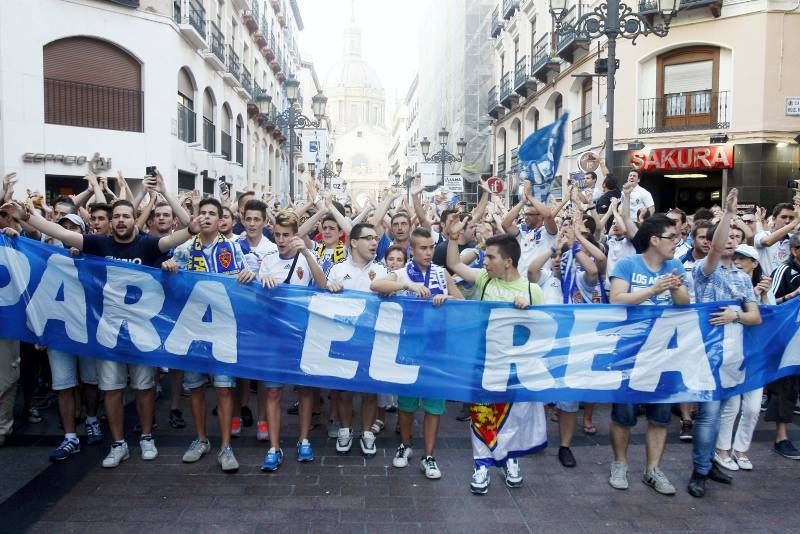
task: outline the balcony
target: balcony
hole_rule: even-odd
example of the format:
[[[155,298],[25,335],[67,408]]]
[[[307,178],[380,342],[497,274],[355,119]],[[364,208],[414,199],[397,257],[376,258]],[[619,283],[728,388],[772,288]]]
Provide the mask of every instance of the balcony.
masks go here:
[[[519,4],[519,0],[503,0],[502,4],[503,6],[503,18],[507,20],[513,16],[517,9]]]
[[[249,9],[245,9],[242,14],[242,22],[252,34],[254,32],[258,29],[260,16],[259,9],[259,0],[251,0]]]
[[[547,83],[552,74],[553,76],[560,71],[560,66],[556,59],[551,56],[550,38],[550,34],[545,34],[542,38],[538,40],[533,49],[533,53],[531,73],[536,79],[543,83]]]
[[[203,52],[203,56],[205,60],[215,68],[218,72],[225,72],[226,68],[225,57],[225,52],[224,37],[221,31],[215,23],[211,22],[209,26],[209,38],[210,48]]]
[[[242,10],[248,9],[248,0],[232,0],[232,4],[235,10],[239,11]]]
[[[566,17],[566,23],[562,25],[562,29],[556,35],[556,54],[566,62],[573,63],[577,52],[588,52],[590,40],[585,34],[576,32],[573,26],[575,19],[575,5],[568,10]]]
[[[271,0],[271,3],[272,7],[276,14],[281,12],[281,7],[280,0]]]
[[[501,32],[503,28],[503,25],[499,13],[499,5],[494,10],[492,14],[491,24],[491,28],[490,33],[492,38],[496,38]]]
[[[266,16],[262,14],[261,22],[258,28],[253,35],[253,39],[259,48],[263,48],[268,44],[267,40],[268,30],[268,25],[267,21]]]
[[[591,135],[592,119],[591,112],[586,114],[571,121],[572,125],[572,150],[576,150],[591,145]]]
[[[227,71],[224,76],[224,80],[233,87],[240,85],[241,77],[240,71],[241,67],[239,57],[235,52],[233,46],[229,44],[228,49],[228,56]]]
[[[273,60],[275,57],[276,45],[274,36],[271,32],[268,38],[267,38],[265,46],[261,48],[262,55],[269,61]]]
[[[687,93],[669,94],[661,98],[640,99],[639,128],[639,134],[649,134],[661,132],[701,130],[717,130],[730,128],[730,119],[729,96],[728,91],[724,91],[715,93],[708,90]]]
[[[144,93],[138,90],[92,84],[49,78],[44,78],[45,123],[78,127],[137,132],[143,132],[143,115]]]
[[[496,176],[500,177],[506,175],[506,158],[504,154],[497,156],[497,167]]]
[[[515,92],[522,97],[526,97],[535,93],[537,88],[535,81],[531,76],[527,63],[527,56],[522,56],[517,62],[515,68],[515,74],[513,87]]]
[[[722,0],[680,0],[680,11],[692,9],[709,8],[712,16],[716,18],[721,15]]]
[[[277,14],[277,20],[281,27],[286,28],[287,26],[287,20],[285,15],[284,12],[281,12]]]
[[[519,161],[518,157],[519,145],[511,150],[510,157],[510,166],[509,171],[514,172],[517,170]]]
[[[487,112],[492,118],[496,119],[504,115],[505,111],[500,105],[498,99],[497,90],[496,86],[490,89],[488,93],[487,104]]]
[[[639,0],[639,13],[643,15],[653,15],[659,13],[659,6],[657,0]]]
[[[203,149],[210,153],[214,153],[216,147],[215,142],[215,127],[213,122],[207,118],[203,117]]]
[[[179,103],[177,104],[178,118],[178,138],[187,143],[194,143],[196,140],[196,115],[193,110]]]
[[[500,104],[510,110],[517,104],[519,99],[518,95],[511,90],[511,73],[509,72],[502,75],[500,86]]]
[[[237,88],[238,93],[244,98],[249,99],[252,97],[253,88],[252,85],[252,77],[250,71],[244,66],[241,71],[241,87]]]
[[[200,0],[175,0],[173,4],[174,8],[174,17],[181,33],[190,43],[198,49],[206,49],[205,37],[207,33],[206,24],[206,12]]]
[[[221,153],[224,159],[228,161],[232,161],[232,141],[231,137],[229,133],[223,130],[221,134]]]

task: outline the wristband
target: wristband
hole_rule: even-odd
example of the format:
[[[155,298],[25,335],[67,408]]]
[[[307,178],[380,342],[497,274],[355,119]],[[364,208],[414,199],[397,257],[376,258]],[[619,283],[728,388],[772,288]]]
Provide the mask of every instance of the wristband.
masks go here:
[[[187,226],[187,230],[190,235],[191,236],[195,236],[199,234],[199,230],[198,232],[193,232],[190,226]]]
[[[734,322],[739,323],[740,323],[740,312],[738,310],[734,313],[736,313],[736,318]]]

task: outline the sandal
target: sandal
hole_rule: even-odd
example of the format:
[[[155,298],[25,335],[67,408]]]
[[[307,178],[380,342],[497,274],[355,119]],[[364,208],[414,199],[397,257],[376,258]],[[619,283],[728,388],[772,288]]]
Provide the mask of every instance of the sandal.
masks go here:
[[[381,420],[380,419],[376,419],[374,423],[371,425],[370,429],[372,433],[376,435],[382,431],[385,427],[385,423]]]
[[[594,425],[590,423],[588,424],[584,423],[583,428],[583,432],[588,435],[594,435],[597,433],[597,429]]]

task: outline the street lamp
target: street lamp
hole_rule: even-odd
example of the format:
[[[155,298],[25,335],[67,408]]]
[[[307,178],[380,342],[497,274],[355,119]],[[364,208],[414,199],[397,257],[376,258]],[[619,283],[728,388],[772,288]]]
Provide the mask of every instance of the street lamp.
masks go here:
[[[325,164],[319,172],[319,177],[323,179],[323,188],[326,189],[329,187],[329,180],[334,177],[340,175],[343,164],[342,160],[338,158],[334,164],[336,170],[331,169],[329,159]]]
[[[449,132],[443,127],[438,133],[438,139],[441,149],[429,157],[431,141],[425,136],[420,142],[420,147],[425,162],[436,162],[441,164],[441,182],[444,183],[445,165],[449,163],[461,162],[466,150],[467,142],[461,137],[456,144],[457,148],[457,156],[448,151],[446,147],[449,139]],[[410,170],[410,166],[407,170],[407,176]]]
[[[658,13],[662,20],[657,24],[645,14],[634,12],[632,8],[618,0],[610,0],[583,14],[575,21],[568,20],[571,14],[567,7],[567,0],[550,0],[550,10],[557,35],[572,35],[592,39],[605,35],[608,41],[607,78],[607,87],[605,157],[607,165],[613,170],[613,148],[614,100],[616,64],[616,40],[621,37],[631,40],[633,45],[638,37],[653,34],[659,37],[665,37],[668,33],[671,21],[678,13],[680,0],[643,0],[639,5],[648,7],[648,12],[654,14]]]
[[[295,104],[299,97],[299,90],[300,82],[291,75],[284,85],[289,105],[287,109],[272,118],[278,128],[289,127],[289,145],[290,149],[289,158],[289,171],[290,187],[289,192],[290,198],[294,200],[294,161],[295,143],[294,129],[318,128],[325,114],[327,98],[320,92],[312,98],[312,111],[316,120],[313,120],[302,114]],[[266,113],[272,98],[267,95],[258,102],[259,110],[262,114]]]

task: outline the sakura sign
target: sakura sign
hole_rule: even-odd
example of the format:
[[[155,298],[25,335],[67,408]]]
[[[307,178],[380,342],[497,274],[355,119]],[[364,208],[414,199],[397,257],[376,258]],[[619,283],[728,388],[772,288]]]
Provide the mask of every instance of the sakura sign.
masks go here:
[[[727,145],[718,146],[688,147],[655,149],[648,151],[635,151],[630,154],[630,163],[633,168],[643,171],[683,171],[694,170],[727,169],[734,168],[734,155],[733,146]]]

